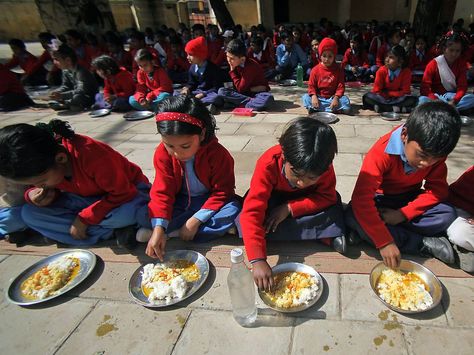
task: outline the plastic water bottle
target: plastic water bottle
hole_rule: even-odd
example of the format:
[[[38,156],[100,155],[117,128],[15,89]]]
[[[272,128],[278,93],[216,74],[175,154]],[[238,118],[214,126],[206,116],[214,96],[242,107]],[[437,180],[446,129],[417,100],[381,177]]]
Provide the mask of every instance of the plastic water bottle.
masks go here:
[[[255,288],[253,278],[251,273],[244,262],[244,258],[242,249],[236,248],[231,251],[231,259],[232,265],[227,280],[233,311],[234,318],[241,326],[249,326],[253,324],[257,317],[257,308],[255,302]]]
[[[297,86],[299,87],[303,87],[303,74],[304,76],[303,70],[303,66],[302,68],[301,63],[298,63],[296,70],[297,82]]]

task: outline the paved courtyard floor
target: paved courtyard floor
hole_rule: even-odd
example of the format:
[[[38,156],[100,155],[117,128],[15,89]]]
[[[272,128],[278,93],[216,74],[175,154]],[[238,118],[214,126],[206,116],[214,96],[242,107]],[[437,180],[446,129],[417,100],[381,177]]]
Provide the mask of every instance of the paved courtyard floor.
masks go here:
[[[408,317],[388,310],[371,292],[367,272],[355,269],[340,273],[322,272],[325,292],[315,306],[304,312],[288,316],[271,310],[258,300],[259,316],[254,328],[242,328],[233,320],[227,286],[228,263],[212,260],[210,276],[202,288],[189,299],[176,306],[157,310],[148,309],[133,303],[128,293],[128,280],[140,263],[120,255],[110,259],[101,257],[95,271],[85,283],[57,300],[34,307],[18,307],[7,302],[5,292],[11,279],[44,255],[39,248],[17,253],[0,249],[0,354],[263,354],[472,354],[474,347],[474,279],[471,275],[458,272],[455,277],[440,277],[445,289],[442,303],[435,309],[419,316]],[[253,117],[240,117],[225,113],[217,115],[219,140],[235,157],[237,192],[243,194],[247,190],[256,159],[268,148],[274,144],[286,123],[304,112],[299,105],[303,89],[273,87],[277,102],[271,113],[260,113]],[[152,160],[153,151],[160,139],[152,119],[139,122],[126,122],[118,113],[92,120],[86,113],[59,117],[69,121],[78,133],[85,134],[106,142],[143,168],[149,178],[154,179]],[[356,116],[340,116],[340,121],[332,125],[338,138],[339,152],[334,163],[337,176],[337,187],[344,201],[348,203],[364,154],[375,140],[400,122],[385,122],[377,115],[355,109]],[[450,183],[474,162],[474,126],[464,128],[458,147],[448,159]],[[59,116],[50,109],[29,109],[23,111],[0,115],[0,127],[13,123],[46,121]],[[359,104],[363,89],[347,89],[353,104]]]

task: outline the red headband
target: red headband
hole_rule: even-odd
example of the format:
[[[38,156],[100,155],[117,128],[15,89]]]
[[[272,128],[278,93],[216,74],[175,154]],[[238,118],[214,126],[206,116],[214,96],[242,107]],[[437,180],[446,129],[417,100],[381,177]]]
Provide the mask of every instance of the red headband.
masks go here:
[[[156,122],[167,121],[175,121],[184,122],[189,124],[194,125],[202,129],[204,128],[204,123],[198,119],[190,115],[185,113],[175,112],[163,112],[156,115]]]

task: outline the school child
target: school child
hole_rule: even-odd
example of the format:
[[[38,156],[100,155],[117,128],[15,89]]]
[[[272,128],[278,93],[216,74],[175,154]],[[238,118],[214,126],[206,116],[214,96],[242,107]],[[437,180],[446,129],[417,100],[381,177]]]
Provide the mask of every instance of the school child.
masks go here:
[[[415,46],[411,52],[409,59],[409,67],[412,72],[412,82],[421,82],[422,77],[424,72],[427,65],[431,59],[429,55],[426,50],[426,40],[424,36],[418,36],[415,41]]]
[[[15,182],[32,187],[24,194],[27,202],[22,208],[21,217],[28,227],[55,241],[71,245],[92,245],[116,235],[118,245],[129,248],[136,244],[136,224],[142,227],[150,226],[147,210],[149,183],[141,169],[109,146],[86,136],[75,134],[67,122],[52,119],[48,124],[15,124],[0,129],[0,175]]]
[[[39,71],[43,69],[47,72],[46,76],[46,80],[47,84],[54,86],[61,84],[61,71],[58,67],[54,65],[53,60],[51,55],[53,51],[57,49],[60,43],[55,36],[48,32],[42,32],[38,34],[38,38],[44,50],[32,68],[33,72]]]
[[[186,83],[188,79],[188,72],[190,64],[184,51],[180,39],[176,38],[170,40],[170,45],[171,51],[167,59],[167,72],[169,76],[173,83]]]
[[[207,37],[206,37],[208,49],[208,58],[206,59],[212,60],[211,58],[216,57],[219,52],[224,45],[224,41],[223,37],[219,35],[219,30],[217,26],[218,25],[209,24],[208,26],[209,32]]]
[[[293,37],[294,39],[294,43],[299,45],[303,52],[307,54],[309,52],[310,46],[310,41],[311,43],[309,36],[305,33],[303,34],[300,28],[297,27],[293,27],[292,32]]]
[[[248,258],[251,263],[255,282],[260,289],[267,289],[272,280],[271,270],[266,260],[266,240],[273,241],[317,240],[332,247],[340,253],[345,253],[346,247],[342,205],[336,189],[336,177],[332,163],[337,150],[337,143],[334,131],[327,125],[309,117],[300,117],[290,122],[279,140],[279,144],[269,149],[258,159],[237,225],[244,242]]]
[[[23,221],[21,217],[21,210],[25,201],[23,196],[26,189],[24,185],[18,184],[11,181],[0,176],[0,239],[5,239],[12,243],[20,243],[24,241],[28,238],[27,226]]]
[[[308,86],[308,93],[302,96],[303,104],[310,114],[317,111],[336,112],[342,112],[346,113],[350,112],[350,102],[348,97],[344,95],[345,86],[344,85],[344,73],[341,67],[335,62],[335,58],[337,51],[337,46],[335,41],[330,38],[324,38],[319,45],[318,49],[321,62],[311,70]]]
[[[138,64],[135,59],[137,54],[140,49],[145,49],[149,51],[152,56],[154,62],[158,65],[162,64],[163,54],[161,54],[154,48],[146,45],[145,41],[145,37],[143,33],[136,31],[131,34],[129,39],[130,49],[130,54],[134,59],[132,63],[132,73],[135,79],[137,78],[137,74],[140,68]]]
[[[234,37],[234,32],[231,30],[226,30],[223,34],[222,36],[223,40],[223,44],[218,51],[215,51],[209,55],[209,60],[219,67],[223,70],[227,71],[230,69],[229,68],[226,57],[226,48],[228,44]]]
[[[273,63],[275,63],[275,51],[274,47],[272,43],[272,39],[267,32],[266,28],[261,24],[257,25],[257,37],[258,37],[262,38],[263,42],[262,49],[265,54],[270,58]]]
[[[371,148],[364,159],[352,196],[352,200],[346,212],[346,224],[352,231],[350,240],[361,238],[378,249],[384,262],[388,267],[395,268],[400,264],[401,253],[427,255],[435,257],[448,264],[454,263],[454,252],[448,240],[441,236],[457,216],[450,205],[443,203],[448,197],[448,192],[446,158],[456,145],[460,135],[461,123],[460,116],[452,106],[442,102],[432,102],[416,106],[405,123],[380,138]]]
[[[392,47],[387,53],[385,61],[386,64],[377,71],[372,91],[364,94],[362,99],[364,108],[373,110],[377,112],[410,112],[412,108],[416,106],[417,102],[417,98],[411,95],[411,72],[407,65],[407,59],[403,47],[397,45]]]
[[[35,56],[26,50],[26,47],[23,41],[19,39],[12,39],[9,41],[9,45],[13,53],[13,57],[6,63],[4,64],[4,68],[11,69],[18,66],[25,72],[21,76],[21,82],[25,85],[42,85],[46,84],[46,77],[47,71],[42,67],[37,67],[36,64],[39,60]]]
[[[132,72],[133,60],[134,62],[131,52],[124,49],[122,40],[119,36],[112,32],[110,32],[105,35],[106,46],[107,48],[107,55],[111,57],[116,61],[119,66],[125,68],[127,71]]]
[[[93,60],[92,65],[96,70],[97,75],[104,80],[104,88],[103,93],[96,94],[94,105],[96,109],[103,108],[111,109],[113,111],[128,111],[132,109],[129,103],[129,97],[135,93],[136,85],[131,73],[124,68],[118,66],[117,62],[112,57],[105,55],[103,55]]]
[[[153,232],[142,229],[142,233],[137,234],[138,241],[146,241],[150,238],[146,250],[147,255],[163,259],[166,240],[166,236],[178,235],[183,240],[205,241],[222,236],[234,226],[234,221],[240,210],[240,204],[234,192],[235,181],[234,172],[234,162],[231,155],[218,141],[215,135],[215,120],[201,101],[193,97],[181,95],[167,99],[159,107],[159,112],[156,117],[157,127],[162,139],[154,154],[155,179],[151,188],[149,208]]]
[[[265,78],[263,69],[255,60],[247,58],[245,45],[240,39],[234,39],[228,45],[226,51],[227,58],[230,68],[230,74],[235,88],[219,88],[218,95],[221,100],[214,103],[219,106],[225,106],[231,108],[242,106],[253,109],[257,111],[265,110],[270,106],[274,99],[270,92],[267,79]]]
[[[263,51],[263,46],[264,42],[262,38],[256,36],[250,38],[250,46],[247,51],[247,58],[255,60],[262,68],[264,71],[265,78],[269,80],[275,76],[277,72],[274,70],[275,65],[274,58],[268,55],[268,51]]]
[[[394,46],[399,44],[401,39],[399,29],[393,28],[395,29],[390,30],[387,35],[387,40],[381,44],[377,51],[376,58],[376,68],[372,68],[372,71],[375,73],[379,68],[384,66],[385,62],[385,58],[389,50]]]
[[[473,191],[474,181],[474,166],[471,166],[468,170],[463,173],[460,178],[449,187],[449,202],[456,208],[457,216],[456,220],[451,224],[447,230],[447,234],[450,240],[454,245],[460,260],[460,265],[463,270],[467,272],[474,272],[474,195]]]
[[[93,74],[77,62],[76,52],[67,45],[63,44],[52,54],[55,65],[62,70],[62,83],[61,87],[50,95],[51,99],[56,100],[59,104],[50,104],[53,109],[68,109],[74,111],[81,111],[90,107],[94,102],[95,96],[98,91],[97,83]]]
[[[74,29],[68,29],[64,34],[66,41],[67,45],[75,51],[77,59],[77,64],[78,64],[88,70],[91,70],[91,64],[92,60],[96,57],[96,53],[92,47],[86,43],[82,34]]]
[[[188,72],[188,81],[181,91],[181,94],[186,95],[191,95],[196,98],[201,100],[204,104],[210,106],[218,99],[217,93],[219,88],[223,86],[225,76],[222,70],[212,62],[206,59],[208,55],[207,45],[204,37],[201,36],[191,40],[186,44],[185,49],[188,60],[191,65]]]
[[[28,95],[26,94],[22,84],[16,75],[1,64],[0,65],[0,111],[12,111],[20,109],[26,107],[34,105],[34,103]]]
[[[369,62],[367,54],[363,47],[362,37],[358,34],[354,34],[356,35],[351,35],[349,43],[350,47],[345,51],[344,56],[341,63],[341,67],[344,69],[346,81],[354,81],[359,80],[366,81],[368,80],[367,75],[369,67]]]
[[[134,109],[139,111],[151,109],[152,111],[156,112],[158,104],[173,93],[172,83],[165,70],[161,67],[155,64],[152,54],[146,49],[140,49],[135,56],[135,62],[137,62],[140,68],[137,74],[137,84],[135,94],[129,97],[129,103]]]
[[[309,66],[307,57],[305,53],[298,44],[294,43],[293,35],[289,32],[282,32],[279,36],[281,40],[281,44],[276,48],[276,54],[277,64],[275,69],[279,72],[279,76],[278,80],[291,78],[296,80],[296,69],[299,63],[303,68],[305,74]]]
[[[308,58],[309,64],[309,66],[306,72],[307,76],[309,77],[312,68],[319,64],[320,62],[319,54],[318,50],[320,42],[322,41],[323,37],[319,35],[318,35],[312,39],[311,44],[311,49],[310,54]]]
[[[431,60],[427,66],[421,82],[419,103],[421,104],[433,100],[439,100],[447,102],[455,107],[460,112],[469,110],[474,107],[474,94],[467,94],[467,86],[466,63],[461,57],[462,52],[465,44],[465,40],[461,34],[450,31],[440,40],[440,46],[442,54]]]

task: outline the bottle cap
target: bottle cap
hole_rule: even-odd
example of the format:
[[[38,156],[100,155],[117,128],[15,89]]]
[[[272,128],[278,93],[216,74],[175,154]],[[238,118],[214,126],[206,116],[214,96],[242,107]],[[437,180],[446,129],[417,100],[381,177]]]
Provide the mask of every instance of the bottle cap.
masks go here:
[[[241,248],[233,248],[231,252],[231,262],[234,263],[238,263],[243,262],[244,258],[243,256],[243,252]]]

